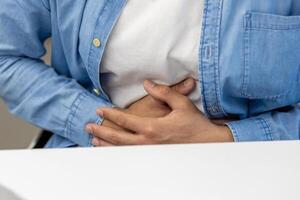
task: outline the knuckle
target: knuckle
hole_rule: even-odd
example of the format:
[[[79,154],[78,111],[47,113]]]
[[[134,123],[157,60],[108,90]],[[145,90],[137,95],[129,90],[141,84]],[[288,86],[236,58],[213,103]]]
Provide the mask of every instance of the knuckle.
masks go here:
[[[116,135],[112,135],[111,134],[110,139],[115,145],[120,145],[120,141],[118,136]]]
[[[169,87],[165,86],[162,86],[158,88],[158,92],[162,95],[166,95],[170,93],[171,89]]]
[[[116,117],[116,121],[118,125],[123,127],[124,126],[126,125],[126,119],[119,115],[119,116]]]
[[[155,132],[155,128],[151,125],[147,125],[145,128],[145,133],[149,136],[153,136],[153,135]]]

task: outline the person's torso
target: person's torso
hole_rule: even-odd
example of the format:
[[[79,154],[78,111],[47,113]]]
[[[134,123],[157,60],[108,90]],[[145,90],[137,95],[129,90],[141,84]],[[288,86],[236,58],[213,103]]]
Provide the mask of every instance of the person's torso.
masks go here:
[[[298,103],[300,99],[299,81],[300,51],[300,1],[296,0],[245,0],[241,1],[231,0],[205,0],[202,33],[199,49],[200,84],[203,96],[202,100],[206,116],[210,118],[223,118],[229,116],[248,117],[275,109]],[[126,3],[125,0],[109,0],[79,1],[75,3],[71,0],[59,1],[49,0],[51,9],[53,28],[52,40],[53,46],[52,65],[58,73],[71,77],[90,90],[96,88],[101,92],[100,96],[109,99],[101,87],[100,73],[101,69],[99,68],[108,39],[119,18]],[[201,7],[198,12],[202,12]]]
[[[173,85],[180,82],[190,76],[196,80],[197,86],[189,96],[196,106],[203,111],[200,92],[199,77],[199,51],[201,31],[203,2],[202,0],[198,1],[190,0],[186,1],[178,0],[156,0],[152,1],[144,0],[129,0],[126,5],[111,34],[105,49],[100,69],[101,73],[102,87],[107,94],[114,105],[124,108],[146,95],[143,85],[144,79],[150,79],[158,83],[169,85]]]

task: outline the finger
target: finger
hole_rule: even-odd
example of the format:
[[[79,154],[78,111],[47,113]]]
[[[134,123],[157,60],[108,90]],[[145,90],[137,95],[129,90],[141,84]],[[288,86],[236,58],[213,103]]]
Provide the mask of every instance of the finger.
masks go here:
[[[105,126],[119,130],[122,130],[122,127],[120,127],[117,125],[106,119],[104,119],[101,125],[104,126]]]
[[[115,146],[113,144],[103,140],[103,139],[98,138],[94,137],[92,140],[92,144],[97,147],[102,147]]]
[[[195,80],[192,78],[188,78],[183,81],[177,84],[172,86],[171,88],[179,93],[183,95],[188,95],[195,89],[196,83],[195,85]],[[165,102],[162,101],[158,99],[153,98],[151,95],[147,95],[146,98],[156,103],[164,104]]]
[[[195,80],[193,78],[189,78],[177,84],[172,86],[171,88],[179,93],[183,95],[188,95],[195,89],[196,83],[195,85]],[[144,97],[146,101],[149,101],[157,104],[161,104],[163,105],[166,103],[162,101],[151,96],[152,95],[148,95]]]
[[[130,114],[127,113],[121,110],[108,108],[104,108],[100,109],[97,109],[97,114],[106,119],[107,119],[112,122],[123,128],[128,129],[130,130],[138,133],[143,131],[143,128],[150,123],[150,119],[152,118],[145,118]]]
[[[138,144],[140,136],[132,134],[125,131],[116,130],[112,128],[102,126],[98,126],[93,124],[89,124],[87,128],[90,132],[93,135],[115,145],[131,145]]]
[[[189,78],[171,87],[174,90],[183,95],[187,95],[191,93],[194,89],[196,84],[195,85],[195,80],[193,78]]]
[[[175,109],[185,109],[193,106],[192,102],[185,96],[181,94],[174,90],[173,90],[169,87],[168,86],[155,84],[154,82],[147,80],[145,80],[144,85],[145,90],[152,96],[157,99],[166,103],[174,110]]]

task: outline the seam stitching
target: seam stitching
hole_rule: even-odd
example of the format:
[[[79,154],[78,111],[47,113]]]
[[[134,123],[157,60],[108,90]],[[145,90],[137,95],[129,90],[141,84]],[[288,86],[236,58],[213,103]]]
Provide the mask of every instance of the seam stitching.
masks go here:
[[[85,93],[84,92],[80,94],[79,95],[76,100],[75,100],[71,106],[71,111],[68,117],[68,119],[66,123],[65,137],[68,138],[69,138],[71,134],[70,135],[71,130],[74,125],[73,122],[74,117],[75,119],[75,115],[79,107],[80,102],[82,102],[82,99]]]
[[[41,0],[43,6],[50,14],[50,8],[47,7],[44,1],[45,0]]]
[[[266,135],[266,139],[269,140],[271,140],[272,142],[273,139],[270,127],[265,119],[261,118],[258,119],[262,126],[264,130]]]

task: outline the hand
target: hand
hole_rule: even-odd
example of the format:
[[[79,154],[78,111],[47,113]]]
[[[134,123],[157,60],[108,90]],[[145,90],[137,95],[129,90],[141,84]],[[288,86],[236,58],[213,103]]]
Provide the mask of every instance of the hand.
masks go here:
[[[196,143],[209,142],[228,142],[233,141],[233,138],[230,129],[225,126],[217,125],[207,119],[187,97],[166,86],[154,84],[153,82],[145,81],[145,89],[152,97],[169,105],[172,110],[169,114],[163,117],[141,117],[127,113],[123,111],[115,109],[98,109],[97,113],[101,116],[129,130],[117,130],[113,128],[103,126],[99,126],[92,124],[88,125],[89,131],[95,136],[116,145],[129,145],[152,144]]]
[[[171,112],[171,108],[163,102],[157,99],[156,99],[149,95],[148,95],[143,98],[132,104],[127,108],[125,109],[120,109],[127,113],[135,115],[142,117],[162,117],[170,113]],[[178,92],[183,95],[187,95],[191,92],[192,92],[195,87],[195,80],[191,78],[189,78],[171,87],[174,90]],[[122,127],[121,127],[107,119],[104,119],[102,126],[113,128],[119,130],[126,130]],[[96,146],[111,146],[114,145],[104,140],[99,138],[95,138],[92,143]]]
[[[171,112],[171,108],[164,102],[151,96],[152,95],[148,95],[136,102],[130,105],[126,110],[127,113],[135,115],[142,117],[161,117],[165,116]],[[192,78],[188,78],[183,81],[171,87],[171,89],[172,89],[183,95],[187,95],[191,93],[194,90],[195,86],[195,80]]]

